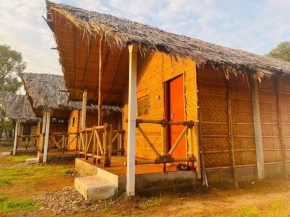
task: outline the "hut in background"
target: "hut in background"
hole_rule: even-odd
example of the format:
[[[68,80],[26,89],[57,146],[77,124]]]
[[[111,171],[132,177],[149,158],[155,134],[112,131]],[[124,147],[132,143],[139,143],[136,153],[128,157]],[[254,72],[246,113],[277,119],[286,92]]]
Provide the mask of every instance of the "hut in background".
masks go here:
[[[41,118],[36,117],[28,99],[26,95],[19,95],[7,94],[4,98],[3,108],[8,118],[13,121],[15,128],[14,144],[12,152],[14,155],[18,153],[24,153],[37,152],[38,138],[39,133],[40,135],[40,128]]]
[[[78,135],[82,126],[92,127],[97,121],[97,107],[92,103],[84,105],[81,101],[73,101],[69,100],[69,94],[62,76],[49,74],[23,73],[21,76],[28,98],[37,117],[42,117],[43,121],[41,129],[39,148],[40,152],[40,161],[46,162],[49,154],[51,154],[54,158],[59,155],[63,155],[75,157],[77,153],[79,140]],[[120,115],[121,109],[116,106],[103,106],[104,114],[104,120],[113,118],[113,122],[116,127],[118,126],[118,116]],[[82,113],[83,107],[87,112],[85,117]]]

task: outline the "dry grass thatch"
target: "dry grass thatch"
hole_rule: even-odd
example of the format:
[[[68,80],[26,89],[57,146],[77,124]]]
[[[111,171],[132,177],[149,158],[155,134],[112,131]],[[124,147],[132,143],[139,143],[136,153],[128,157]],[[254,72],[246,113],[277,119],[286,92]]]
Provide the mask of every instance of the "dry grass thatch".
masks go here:
[[[125,19],[119,18],[109,15],[89,11],[63,4],[57,4],[50,1],[46,1],[48,12],[55,11],[67,18],[72,24],[89,34],[95,36],[99,35],[113,47],[116,47],[122,50],[129,44],[135,44],[139,45],[139,49],[142,54],[149,53],[155,51],[163,52],[170,55],[177,60],[176,56],[184,57],[188,57],[197,63],[197,65],[210,64],[214,67],[220,67],[224,70],[225,74],[241,72],[250,72],[256,78],[260,78],[264,76],[271,76],[275,74],[290,75],[290,63],[285,62],[271,58],[250,53],[245,51],[227,48],[184,36],[171,33],[152,27]],[[53,31],[53,27],[48,13],[48,23]]]
[[[69,101],[69,96],[68,91],[64,82],[63,76],[50,74],[23,73],[22,72],[21,77],[26,91],[28,96],[31,100],[33,109],[46,109],[57,110],[61,109],[72,110],[78,110],[82,109],[82,101]],[[121,108],[116,106],[110,106],[104,105],[103,110],[110,112],[121,112]],[[87,104],[87,110],[96,111],[98,106],[93,104]]]
[[[7,117],[12,120],[22,122],[32,122],[39,121],[40,119],[36,117],[29,101],[27,96],[25,95],[18,95],[8,94],[4,96],[3,104],[3,108],[5,112]]]

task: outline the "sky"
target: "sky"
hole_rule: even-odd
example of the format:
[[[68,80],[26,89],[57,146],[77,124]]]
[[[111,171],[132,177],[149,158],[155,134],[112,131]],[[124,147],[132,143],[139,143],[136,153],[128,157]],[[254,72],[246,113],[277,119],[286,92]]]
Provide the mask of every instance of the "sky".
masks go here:
[[[232,48],[245,50],[254,53],[262,55],[267,53],[278,44],[283,41],[290,41],[290,0],[54,0],[54,2],[67,4],[86,9],[129,19],[163,29],[167,31],[199,39],[208,42]],[[44,0],[0,0],[0,44],[7,44],[14,50],[21,52],[24,60],[27,64],[26,72],[58,74],[62,74],[60,65],[58,59],[58,52],[54,49],[56,46],[52,33],[43,19],[46,9]]]

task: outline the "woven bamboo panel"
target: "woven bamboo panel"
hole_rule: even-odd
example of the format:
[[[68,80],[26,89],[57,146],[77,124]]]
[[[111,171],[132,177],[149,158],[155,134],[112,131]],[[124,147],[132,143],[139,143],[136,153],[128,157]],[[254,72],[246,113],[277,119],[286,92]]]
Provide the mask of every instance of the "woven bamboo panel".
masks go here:
[[[259,86],[259,96],[260,104],[261,120],[262,136],[263,140],[264,158],[265,163],[281,162],[283,161],[282,146],[280,135],[279,125],[278,112],[277,97],[275,81],[274,79],[264,79]]]
[[[231,166],[231,159],[229,137],[228,139],[229,131],[228,123],[227,104],[227,89],[225,77],[223,73],[216,72],[211,70],[211,69],[207,67],[199,70],[198,78],[199,80],[199,98],[200,114],[201,118],[200,123],[202,142],[205,153],[204,155],[206,168],[218,167]],[[214,152],[216,153],[209,153]]]
[[[236,165],[247,165],[256,164],[256,154],[255,150],[253,151],[235,151],[235,159]]]

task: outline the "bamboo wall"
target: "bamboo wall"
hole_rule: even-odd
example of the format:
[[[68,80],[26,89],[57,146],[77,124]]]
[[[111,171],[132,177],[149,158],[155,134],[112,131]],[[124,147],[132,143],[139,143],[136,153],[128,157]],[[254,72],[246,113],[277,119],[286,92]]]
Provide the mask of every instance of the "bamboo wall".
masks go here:
[[[199,109],[200,115],[199,119],[200,123],[200,140],[204,150],[205,166],[207,168],[240,166],[256,164],[255,139],[254,134],[252,108],[251,96],[251,92],[247,77],[245,77],[232,75],[228,81],[227,81],[223,72],[216,71],[209,67],[205,67],[198,70]]]
[[[37,135],[37,123],[20,123],[19,135],[23,135],[23,131],[24,125],[29,124],[27,125],[31,125],[31,135]],[[24,141],[21,139],[18,140],[18,145],[24,145],[25,143],[25,139]]]
[[[141,116],[136,118],[146,119],[160,120],[164,118],[164,102],[163,83],[179,75],[184,74],[184,78],[185,90],[187,94],[186,101],[186,110],[187,108],[186,116],[187,120],[197,121],[197,107],[196,84],[196,67],[193,61],[180,59],[176,62],[168,56],[162,53],[154,53],[143,58],[138,55],[138,61],[137,65],[138,69],[137,86],[137,99],[147,96],[149,97],[149,115]],[[161,152],[161,129],[160,125],[146,124],[141,124],[142,127],[147,136],[157,149],[160,154]],[[156,156],[140,133],[136,129],[136,156],[138,157],[152,159],[156,158]],[[124,120],[128,119],[128,91],[125,91],[124,98]],[[128,126],[126,122],[123,122],[123,128],[126,132]],[[125,134],[125,149],[127,145],[127,131]]]

